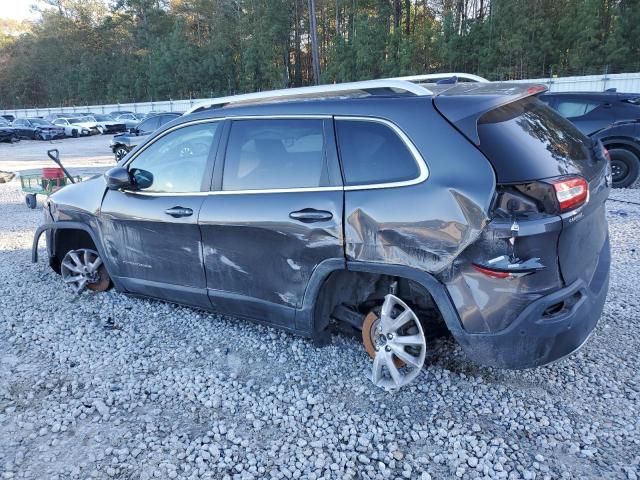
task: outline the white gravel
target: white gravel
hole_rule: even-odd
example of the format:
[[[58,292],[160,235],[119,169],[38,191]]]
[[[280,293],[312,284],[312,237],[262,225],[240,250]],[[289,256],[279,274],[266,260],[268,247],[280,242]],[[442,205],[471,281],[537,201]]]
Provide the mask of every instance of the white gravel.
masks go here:
[[[609,299],[595,335],[582,351],[557,365],[528,371],[502,371],[471,364],[451,340],[438,340],[419,379],[395,394],[384,393],[368,380],[371,362],[355,339],[335,335],[332,346],[320,349],[301,339],[270,328],[158,302],[135,299],[113,292],[75,296],[43,262],[30,264],[31,235],[41,218],[41,210],[28,211],[15,181],[0,188],[0,478],[57,479],[128,478],[285,478],[289,479],[412,478],[638,479],[640,466],[640,294],[639,254],[640,206],[616,201],[608,204],[614,261]],[[615,191],[615,198],[639,202],[637,191]]]

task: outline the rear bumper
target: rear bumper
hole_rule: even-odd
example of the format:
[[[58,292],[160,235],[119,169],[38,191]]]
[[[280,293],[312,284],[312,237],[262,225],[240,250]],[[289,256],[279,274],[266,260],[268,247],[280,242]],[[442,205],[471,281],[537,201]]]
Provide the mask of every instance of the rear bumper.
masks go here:
[[[520,369],[537,367],[556,361],[571,354],[584,344],[594,329],[602,312],[608,289],[610,264],[611,260],[608,237],[600,253],[597,266],[590,280],[578,279],[570,285],[538,299],[529,304],[507,328],[493,333],[473,334],[460,329],[452,333],[470,359],[479,364],[501,368]]]

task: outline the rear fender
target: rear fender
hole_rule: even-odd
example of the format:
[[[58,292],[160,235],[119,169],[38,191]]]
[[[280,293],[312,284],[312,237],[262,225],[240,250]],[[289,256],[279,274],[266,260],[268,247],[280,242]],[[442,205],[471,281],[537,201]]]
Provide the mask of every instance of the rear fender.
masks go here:
[[[443,318],[448,328],[455,337],[464,334],[459,317],[445,286],[432,275],[421,270],[401,265],[384,264],[371,262],[351,261],[346,261],[339,259],[328,259],[317,266],[306,289],[302,308],[296,312],[296,329],[302,334],[311,338],[320,343],[325,343],[328,335],[326,331],[327,319],[319,318],[315,315],[317,303],[320,297],[322,287],[330,274],[341,270],[399,277],[415,282],[431,295]]]

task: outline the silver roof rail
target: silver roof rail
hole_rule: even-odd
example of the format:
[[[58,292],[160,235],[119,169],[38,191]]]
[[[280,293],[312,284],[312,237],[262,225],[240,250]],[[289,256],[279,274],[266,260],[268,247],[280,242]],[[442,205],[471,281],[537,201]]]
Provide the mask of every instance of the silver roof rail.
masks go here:
[[[429,81],[436,82],[439,80],[450,78],[455,76],[459,79],[476,82],[486,83],[490,81],[480,76],[464,73],[452,72],[450,73],[445,73],[429,74],[409,76],[399,77],[394,78],[395,80],[399,80],[420,83],[428,83]]]
[[[320,98],[358,93],[365,93],[371,91],[388,89],[397,92],[404,92],[419,96],[433,95],[432,91],[415,83],[398,79],[381,79],[346,83],[321,85],[251,93],[217,98],[203,101],[195,105],[186,111],[184,115],[203,109],[231,104],[254,103],[273,100],[288,99]]]

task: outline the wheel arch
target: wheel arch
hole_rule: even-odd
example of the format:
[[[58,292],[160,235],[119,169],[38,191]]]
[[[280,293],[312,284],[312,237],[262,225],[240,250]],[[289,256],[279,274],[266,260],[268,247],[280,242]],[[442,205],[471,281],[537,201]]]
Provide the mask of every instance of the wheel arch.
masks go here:
[[[600,139],[605,147],[610,148],[624,148],[630,150],[637,156],[640,158],[640,139],[633,137],[615,136],[610,137],[606,137]]]
[[[323,289],[328,286],[332,275],[341,272],[347,272],[394,277],[410,281],[415,283],[431,296],[448,329],[455,336],[463,331],[459,316],[445,287],[439,280],[429,273],[405,266],[370,262],[348,261],[341,259],[329,259],[318,265],[314,271],[305,292],[302,308],[296,314],[296,328],[320,343],[324,343],[328,340],[326,307],[323,313]]]
[[[43,224],[35,231],[32,249],[32,262],[37,264],[38,258],[38,243],[43,233],[47,232],[47,238],[48,242],[47,249],[50,257],[56,258],[59,249],[71,246],[77,248],[93,246],[100,256],[108,272],[113,271],[112,267],[99,236],[90,226],[80,222],[68,221],[62,221]],[[87,239],[91,241],[92,245],[87,245]]]

